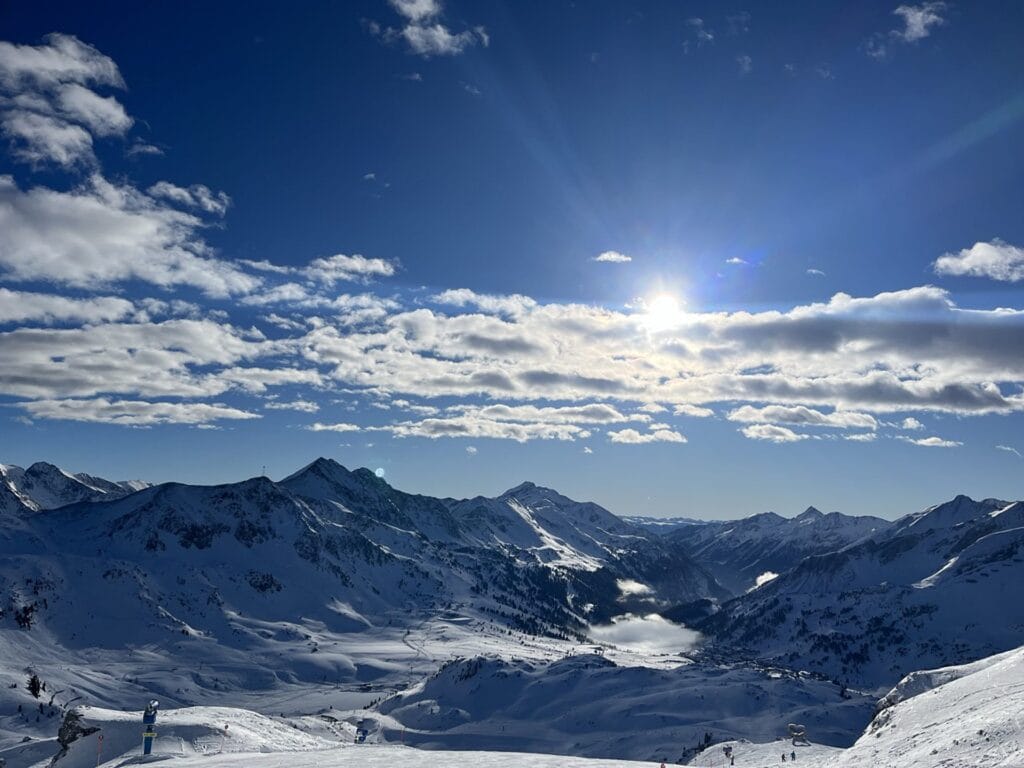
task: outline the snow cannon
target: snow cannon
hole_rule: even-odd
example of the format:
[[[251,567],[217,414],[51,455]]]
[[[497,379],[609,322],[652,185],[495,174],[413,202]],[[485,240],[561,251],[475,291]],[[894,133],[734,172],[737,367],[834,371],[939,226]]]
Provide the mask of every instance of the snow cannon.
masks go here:
[[[794,745],[800,744],[809,745],[809,741],[807,737],[807,731],[806,726],[801,724],[789,723],[788,726],[789,735]]]
[[[143,755],[150,755],[152,750],[153,741],[157,735],[153,729],[155,725],[159,702],[155,700],[151,700],[145,709],[143,715],[144,732],[143,733]]]

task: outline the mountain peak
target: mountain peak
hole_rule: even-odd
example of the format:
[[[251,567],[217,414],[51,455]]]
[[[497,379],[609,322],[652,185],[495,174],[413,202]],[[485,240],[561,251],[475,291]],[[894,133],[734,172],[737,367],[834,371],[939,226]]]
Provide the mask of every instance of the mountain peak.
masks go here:
[[[797,518],[798,520],[807,519],[816,519],[824,517],[824,513],[813,506],[808,506],[805,511],[800,514]]]
[[[530,481],[524,481],[518,485],[505,491],[501,496],[512,496],[522,492],[527,492],[535,490],[539,488],[536,484]]]
[[[332,459],[321,456],[292,474],[283,479],[281,482],[285,482],[308,475],[314,475],[324,477],[346,477],[352,473],[349,470],[338,462]]]

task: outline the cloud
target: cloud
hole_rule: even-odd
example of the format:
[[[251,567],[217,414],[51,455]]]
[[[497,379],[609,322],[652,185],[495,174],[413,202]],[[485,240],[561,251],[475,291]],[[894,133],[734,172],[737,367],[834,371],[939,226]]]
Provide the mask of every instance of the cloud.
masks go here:
[[[0,324],[16,322],[36,322],[50,324],[61,322],[78,322],[87,323],[108,322],[126,318],[134,312],[135,308],[131,301],[116,297],[70,298],[58,295],[29,292],[15,291],[0,287]]]
[[[223,420],[247,420],[260,418],[259,414],[249,412],[221,404],[135,401],[127,400],[112,401],[105,398],[87,399],[39,400],[18,404],[36,418],[101,423],[128,426],[149,426],[161,424],[181,424],[198,425]]]
[[[398,29],[391,28],[381,29],[379,25],[371,22],[370,29],[371,33],[380,35],[386,42],[404,41],[412,53],[427,58],[434,56],[456,55],[477,44],[487,47],[490,41],[489,35],[484,27],[478,26],[455,33],[442,22],[443,6],[438,0],[390,0],[393,8],[405,21],[404,26]]]
[[[924,425],[916,419],[912,417],[906,417],[899,425],[901,429],[908,430],[920,430],[924,428]]]
[[[694,649],[702,639],[700,634],[681,625],[673,623],[656,614],[637,616],[628,614],[623,616],[615,617],[610,625],[595,625],[590,627],[590,636],[598,642],[642,652],[666,653],[673,654]]]
[[[288,410],[309,413],[314,413],[319,411],[320,407],[317,403],[299,398],[293,401],[281,401],[283,402],[271,401],[265,403],[263,407],[268,410]]]
[[[67,193],[39,186],[23,191],[10,176],[0,176],[0,255],[0,276],[13,281],[39,280],[80,288],[101,288],[120,281],[141,280],[163,287],[188,285],[216,297],[248,292],[260,285],[260,280],[217,258],[199,233],[204,222],[193,214],[181,211],[126,185],[117,186],[94,174],[85,184]]]
[[[956,254],[948,253],[942,256],[934,262],[933,268],[937,274],[951,276],[965,276],[984,277],[1003,282],[1016,282],[1024,280],[1024,248],[1016,247],[997,239],[990,242],[978,242],[968,249],[963,249]]]
[[[945,2],[926,2],[919,5],[900,5],[892,12],[903,19],[903,30],[896,30],[892,33],[906,42],[915,42],[929,36],[933,27],[941,26],[947,22],[942,15],[947,6]]]
[[[98,95],[92,88],[99,87],[125,88],[125,84],[115,63],[94,48],[69,35],[52,34],[45,37],[43,44],[35,46],[0,42],[0,133],[9,141],[12,157],[35,166],[54,165],[62,168],[91,167],[96,165],[92,137],[121,137],[133,126],[133,120],[114,97]]]
[[[706,418],[714,416],[714,412],[712,409],[688,404],[678,404],[673,407],[674,416],[685,416],[697,418]]]
[[[743,54],[736,57],[736,62],[741,76],[744,76],[752,72],[753,66],[753,60],[751,56]]]
[[[164,198],[180,205],[191,208],[198,208],[205,212],[224,217],[231,202],[229,195],[223,192],[213,193],[206,185],[196,184],[188,188],[184,188],[162,180],[148,189],[149,196]]]
[[[877,433],[873,432],[868,432],[866,433],[859,433],[843,435],[843,439],[856,442],[874,442],[877,438]]]
[[[757,440],[767,441],[775,443],[786,443],[795,442],[807,439],[809,435],[797,433],[787,428],[768,424],[757,424],[744,427],[740,430],[744,436],[750,439]]]
[[[490,420],[474,414],[425,419],[418,421],[405,421],[373,429],[388,432],[397,437],[422,437],[432,439],[451,437],[504,439],[524,443],[535,439],[569,441],[586,438],[591,435],[590,431],[574,424],[518,423]]]
[[[687,24],[691,31],[693,38],[696,42],[696,47],[701,47],[705,44],[709,44],[713,43],[715,38],[714,34],[706,25],[703,19],[698,17],[694,17],[687,20]],[[690,40],[684,43],[684,51],[688,54],[690,46]]]
[[[658,442],[686,443],[688,439],[678,432],[668,429],[659,429],[651,432],[641,433],[634,429],[628,428],[617,431],[609,431],[608,436],[611,442],[622,444],[646,444]]]
[[[466,446],[465,450],[467,454],[471,455],[475,455],[479,452],[475,446],[469,445],[471,446]]]
[[[468,288],[446,290],[430,297],[430,301],[439,304],[460,307],[473,307],[485,313],[518,316],[537,306],[537,302],[529,297],[517,294],[500,296],[476,293]]]
[[[771,571],[765,571],[756,578],[755,583],[755,589],[760,587],[777,578],[779,574]]]
[[[819,269],[815,268],[808,268],[805,273],[812,276],[825,276],[825,272]]]
[[[624,597],[647,595],[651,595],[654,591],[647,585],[632,579],[618,579],[616,583],[620,593]]]
[[[609,250],[601,253],[591,260],[600,263],[628,263],[632,261],[632,257],[613,250]]]
[[[962,442],[944,439],[935,436],[917,439],[913,439],[900,435],[897,439],[919,446],[926,447],[937,447],[946,448],[963,446]]]
[[[869,414],[845,411],[837,411],[826,413],[802,406],[766,406],[761,408],[745,405],[727,414],[728,420],[746,423],[773,424],[783,424],[807,426],[825,426],[843,428],[864,428],[874,430],[878,425],[876,419]]]
[[[945,25],[947,21],[943,14],[948,7],[946,2],[925,2],[918,5],[900,5],[893,11],[893,15],[899,16],[902,26],[885,33],[877,33],[864,42],[863,49],[869,57],[881,60],[888,56],[890,42],[906,44],[916,43],[930,36],[933,29]]]
[[[743,265],[748,263],[747,261],[739,257],[732,257],[727,259],[725,263],[732,265]]]
[[[328,424],[316,422],[306,427],[309,431],[318,432],[324,431],[341,433],[362,431],[362,427],[348,423],[340,423]]]
[[[1015,448],[1011,446],[1003,445],[996,445],[995,449],[1014,454],[1019,458],[1023,458],[1021,452]]]
[[[583,449],[583,453],[586,454],[593,454],[593,450],[589,447],[584,445]]]

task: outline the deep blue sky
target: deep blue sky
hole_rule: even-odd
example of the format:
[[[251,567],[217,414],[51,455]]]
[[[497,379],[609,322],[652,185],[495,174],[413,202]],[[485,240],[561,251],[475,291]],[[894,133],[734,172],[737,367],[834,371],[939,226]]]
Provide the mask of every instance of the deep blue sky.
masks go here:
[[[75,189],[95,171],[111,182],[145,190],[159,180],[225,191],[231,208],[197,233],[225,263],[244,259],[297,268],[332,254],[360,254],[397,265],[395,274],[371,283],[328,286],[335,293],[373,293],[409,308],[446,289],[528,296],[545,305],[584,304],[630,315],[664,292],[694,313],[787,311],[844,293],[858,298],[934,284],[962,309],[1023,308],[1019,281],[935,273],[936,258],[998,240],[1011,249],[1024,245],[1024,7],[1018,2],[909,4],[939,18],[916,37],[894,3],[447,2],[427,23],[476,37],[460,52],[423,56],[372,27],[401,29],[408,22],[385,0],[358,3],[230,4],[45,3],[0,5],[0,41],[39,47],[48,32],[72,35],[115,61],[128,88],[94,87],[117,98],[135,122],[123,135],[95,139],[96,165],[71,168],[0,154],[0,174],[11,173],[21,188]],[[618,444],[599,433],[577,440],[400,437],[387,432],[311,432],[311,422],[379,426],[424,416],[374,407],[351,379],[325,386],[274,388],[281,401],[301,397],[320,405],[317,414],[260,409],[260,399],[234,388],[202,398],[193,394],[61,389],[44,399],[104,397],[111,400],[220,403],[261,415],[260,419],[209,422],[221,431],[167,423],[144,428],[46,417],[21,405],[37,396],[7,387],[0,461],[23,464],[44,458],[76,471],[153,480],[228,481],[259,472],[280,476],[324,453],[348,465],[380,466],[396,487],[440,495],[494,494],[527,478],[606,505],[617,513],[733,516],[771,509],[792,514],[808,506],[893,516],[966,492],[978,496],[1024,497],[1022,459],[1000,445],[1024,451],[1020,413],[983,415],[952,405],[896,408],[866,401],[739,396],[700,399],[715,417],[653,415],[688,441]],[[267,306],[244,306],[240,294],[212,298],[195,287],[129,279],[66,285],[59,276],[28,278],[0,265],[0,284],[12,291],[91,297],[186,299],[279,339],[289,335],[266,324]],[[829,413],[835,404],[893,425],[911,416],[924,424],[918,431],[878,425],[872,442],[842,440],[849,431],[776,422],[806,439],[777,443],[743,434],[729,412],[777,404]],[[1000,356],[1024,358],[1021,319],[990,316],[1000,348],[962,380],[975,386],[993,381],[1007,398],[1019,395],[1022,376]],[[571,399],[521,391],[512,400],[495,391],[467,397],[404,389],[386,395],[437,408],[498,402],[565,408]],[[958,382],[956,348],[920,361],[920,372]],[[820,350],[809,336],[794,374],[812,379],[837,369],[812,370]],[[575,394],[577,404],[599,402],[630,410],[622,390]],[[914,307],[894,309],[901,332],[932,320]],[[36,327],[50,331],[82,324],[49,320],[0,324],[0,332]],[[909,334],[899,342],[903,379],[918,361]],[[893,365],[888,355],[842,372],[853,377]],[[134,141],[148,142],[164,154],[125,155]],[[595,263],[605,250],[628,254],[629,264]],[[295,364],[284,352],[257,362],[261,368]],[[929,448],[909,441],[930,437],[961,445]],[[752,363],[780,367],[767,342],[763,358]],[[870,327],[875,309],[854,320]],[[196,362],[195,376],[214,371]]]

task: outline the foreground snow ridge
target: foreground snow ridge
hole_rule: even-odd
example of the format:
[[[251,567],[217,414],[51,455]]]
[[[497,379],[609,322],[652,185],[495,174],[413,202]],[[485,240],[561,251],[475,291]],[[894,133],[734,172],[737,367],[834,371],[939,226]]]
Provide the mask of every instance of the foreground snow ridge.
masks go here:
[[[784,739],[756,745],[742,740],[712,745],[688,764],[695,766],[729,766],[722,747],[731,746],[736,766],[760,768],[782,764],[783,753],[790,765],[795,751],[797,765],[807,768],[1020,768],[1024,761],[1024,647],[971,664],[909,675],[881,701],[879,713],[859,740],[848,750],[814,744],[796,746]],[[398,744],[373,743],[361,745],[352,744],[359,711],[336,717],[272,718],[249,711],[218,707],[193,707],[161,713],[157,728],[160,735],[152,759],[170,768],[249,766],[256,768],[391,768],[406,766],[433,768],[626,768],[652,763],[510,752],[420,750]],[[9,768],[93,768],[139,764],[139,714],[83,707],[78,725],[80,735],[57,759],[52,758],[60,747],[55,740],[36,742],[4,753]],[[104,736],[100,760],[97,764],[98,736]]]

